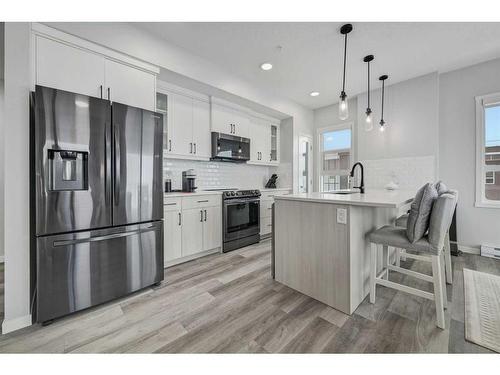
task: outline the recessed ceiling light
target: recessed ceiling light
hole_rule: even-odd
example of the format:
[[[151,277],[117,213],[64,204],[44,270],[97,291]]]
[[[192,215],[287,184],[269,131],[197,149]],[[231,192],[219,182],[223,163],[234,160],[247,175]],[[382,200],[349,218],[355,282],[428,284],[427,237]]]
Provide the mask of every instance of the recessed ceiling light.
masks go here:
[[[261,64],[260,68],[265,71],[271,70],[273,67],[274,66],[270,63],[265,63]]]
[[[320,93],[316,91],[314,91],[310,93],[310,96],[315,97],[320,95]]]

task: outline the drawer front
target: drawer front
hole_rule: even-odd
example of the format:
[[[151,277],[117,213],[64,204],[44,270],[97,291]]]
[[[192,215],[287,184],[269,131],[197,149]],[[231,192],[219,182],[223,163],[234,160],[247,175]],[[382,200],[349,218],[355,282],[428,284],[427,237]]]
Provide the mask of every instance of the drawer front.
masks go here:
[[[272,231],[272,218],[270,217],[264,217],[266,218],[261,218],[260,227],[260,236],[270,234]]]
[[[265,191],[261,193],[261,200],[271,200],[276,196],[282,195],[286,195],[290,194],[290,190],[279,190],[275,191]]]
[[[263,200],[265,201],[261,201],[260,208],[260,217],[263,218],[267,218],[272,216],[272,206],[274,202],[273,200]]]
[[[164,198],[164,212],[175,211],[181,210],[182,206],[182,199],[179,197],[173,197],[169,198]]]
[[[221,195],[195,195],[197,196],[185,197],[182,198],[182,208],[185,209],[199,208],[217,206],[221,206]]]

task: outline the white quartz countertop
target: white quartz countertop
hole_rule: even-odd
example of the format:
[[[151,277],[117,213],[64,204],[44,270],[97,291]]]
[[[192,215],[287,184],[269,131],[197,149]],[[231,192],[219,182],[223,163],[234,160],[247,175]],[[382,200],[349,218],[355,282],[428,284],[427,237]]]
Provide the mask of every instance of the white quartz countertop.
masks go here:
[[[395,190],[391,191],[383,189],[367,189],[364,194],[357,193],[349,194],[320,193],[318,192],[286,195],[280,196],[276,196],[274,200],[289,200],[309,202],[352,205],[365,206],[395,208],[399,208],[409,203],[413,200],[415,193],[414,191],[406,190]]]
[[[190,192],[176,192],[164,193],[164,197],[166,198],[183,197],[195,196],[216,195],[222,195],[222,191],[206,191],[200,190],[202,191]]]

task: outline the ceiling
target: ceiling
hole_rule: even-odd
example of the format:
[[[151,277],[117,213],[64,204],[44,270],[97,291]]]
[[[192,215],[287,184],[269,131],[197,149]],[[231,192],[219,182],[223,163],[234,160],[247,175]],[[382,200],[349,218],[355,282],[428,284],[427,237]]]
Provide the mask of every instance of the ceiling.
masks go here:
[[[337,102],[341,89],[343,50],[343,37],[338,33],[342,23],[261,23],[188,23],[136,23],[135,25],[170,42],[210,61],[234,75],[247,80],[260,88],[313,109]],[[372,87],[379,87],[378,77],[383,74],[389,74],[388,85],[435,71],[444,72],[495,58],[500,57],[500,23],[353,23],[354,29],[349,35],[346,91],[349,97],[366,91],[367,72],[363,57],[368,54],[375,54],[375,59],[372,63]],[[274,67],[269,71],[262,71],[259,66],[264,62],[271,62]],[[314,90],[321,94],[313,98],[308,95]]]

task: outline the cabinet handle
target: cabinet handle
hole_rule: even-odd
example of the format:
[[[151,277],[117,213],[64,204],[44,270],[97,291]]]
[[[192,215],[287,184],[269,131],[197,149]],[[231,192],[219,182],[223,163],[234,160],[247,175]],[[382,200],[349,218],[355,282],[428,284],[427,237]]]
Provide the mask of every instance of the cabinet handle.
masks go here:
[[[171,203],[163,204],[166,206],[173,206],[177,204],[178,203],[173,202],[175,203]]]
[[[207,210],[204,210],[205,217],[204,220],[206,223],[207,219]]]
[[[196,202],[201,203],[207,203],[210,201],[208,200],[199,200]]]
[[[272,224],[267,224],[268,227],[272,227]]]
[[[111,101],[111,90],[109,86],[107,89],[108,96],[108,100]]]
[[[171,145],[172,147],[172,142],[170,138],[169,143],[169,150],[170,152],[172,148]]]
[[[203,210],[200,210],[200,222],[203,222]]]
[[[194,143],[194,154],[198,153],[197,152],[196,147],[196,143]]]
[[[103,96],[103,85],[100,85],[100,97],[102,100]]]
[[[193,145],[194,144],[190,143],[190,152],[192,155],[193,151]]]
[[[179,211],[178,216],[178,225],[181,226],[181,214]]]

